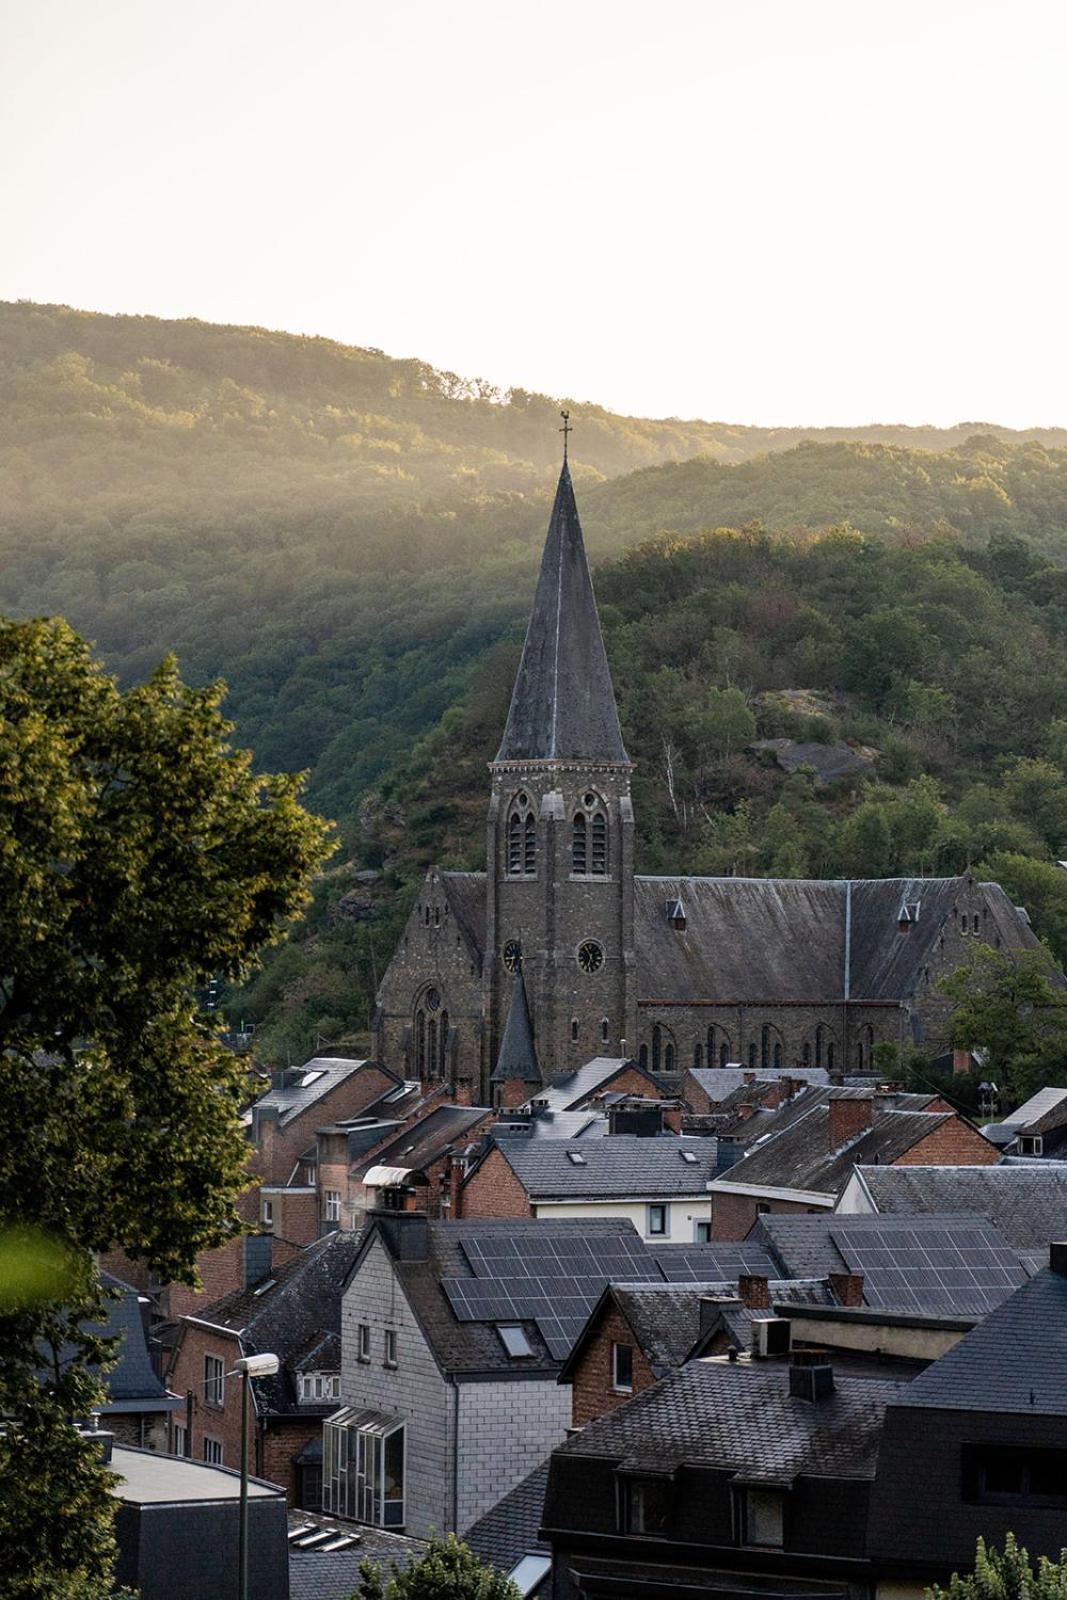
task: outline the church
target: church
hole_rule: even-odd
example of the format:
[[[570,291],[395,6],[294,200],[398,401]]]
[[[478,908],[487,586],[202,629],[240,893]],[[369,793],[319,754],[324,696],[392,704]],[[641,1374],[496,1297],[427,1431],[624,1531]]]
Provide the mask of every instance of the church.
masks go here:
[[[936,980],[966,961],[972,940],[1018,952],[1038,945],[1025,913],[998,886],[973,879],[801,880],[636,876],[630,760],[625,749],[566,455],[554,501],[526,638],[500,747],[490,767],[485,873],[430,871],[379,989],[373,1022],[378,1059],[410,1079],[450,1081],[459,1100],[514,1106],[595,1056],[632,1058],[652,1074],[735,1062],[757,1067],[808,1065],[839,1073],[868,1070],[877,1042],[943,1044],[948,1010]]]

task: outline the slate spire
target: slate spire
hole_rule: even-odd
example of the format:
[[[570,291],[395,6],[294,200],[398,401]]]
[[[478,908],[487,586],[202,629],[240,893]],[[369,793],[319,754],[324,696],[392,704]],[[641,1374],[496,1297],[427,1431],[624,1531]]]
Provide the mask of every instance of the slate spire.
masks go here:
[[[601,632],[569,468],[565,458],[557,487],[532,611],[502,743],[496,761],[549,760],[629,762],[622,739],[611,678]]]
[[[540,1086],[543,1080],[535,1048],[533,1031],[520,962],[515,969],[508,1015],[495,1068],[490,1081],[497,1083],[518,1080],[533,1086]]]

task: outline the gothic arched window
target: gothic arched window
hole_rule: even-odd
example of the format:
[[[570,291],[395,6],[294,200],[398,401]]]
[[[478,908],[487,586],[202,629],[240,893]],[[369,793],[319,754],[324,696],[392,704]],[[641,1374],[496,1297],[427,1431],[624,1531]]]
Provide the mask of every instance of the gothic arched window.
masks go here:
[[[820,1069],[823,1065],[824,1035],[824,1030],[821,1024],[816,1028],[815,1037],[815,1067]]]
[[[584,814],[579,813],[574,816],[572,838],[572,872],[576,874],[585,875],[587,871],[587,821]]]
[[[720,1045],[719,1052],[719,1063],[720,1067],[726,1067],[728,1063],[728,1045],[724,1042]]]
[[[715,1060],[715,1030],[714,1026],[708,1026],[706,1034],[706,1044],[707,1058],[709,1067],[714,1066]]]
[[[640,1067],[644,1070],[648,1070],[649,1059],[648,1044],[642,1043],[639,1048],[638,1062]]]
[[[652,1037],[652,1070],[657,1073],[661,1068],[662,1044],[662,1032],[660,1027],[657,1023],[653,1028]]]
[[[782,1064],[782,1047],[780,1042],[775,1042],[773,1053],[773,1065],[775,1069],[780,1069]]]
[[[701,1043],[698,1039],[694,1046],[693,1067],[698,1069],[702,1067],[703,1061],[703,1048]]]
[[[673,1043],[667,1042],[664,1053],[664,1069],[668,1074],[674,1071],[675,1052]]]
[[[520,793],[514,800],[508,819],[507,832],[507,870],[509,875],[530,877],[536,875],[536,817],[527,793]]]
[[[810,1066],[812,1053],[810,1041],[805,1040],[802,1049],[802,1062],[805,1067]]]
[[[522,818],[516,809],[510,816],[508,826],[508,834],[507,869],[510,874],[517,875],[522,872]]]
[[[757,1048],[754,1041],[749,1045],[748,1056],[748,1064],[750,1069],[755,1069],[757,1064]]]
[[[440,1055],[442,1075],[446,1075],[448,1056],[449,1034],[449,1019],[447,1011],[442,1011],[440,1018]]]
[[[761,1031],[761,1066],[764,1070],[768,1069],[770,1062],[770,1030],[768,1025],[764,1024]]]
[[[608,870],[607,829],[607,822],[603,813],[598,811],[593,817],[591,829],[592,837],[591,868],[593,875],[606,875]]]
[[[834,1046],[832,1042],[827,1044],[826,1060],[827,1070],[832,1072],[834,1065]]]
[[[416,1016],[416,1066],[418,1077],[423,1078],[426,1074],[426,1019],[424,1011],[420,1008]]]
[[[533,875],[536,870],[536,822],[532,811],[526,814],[524,825],[523,868],[524,875]]]
[[[438,1025],[436,1019],[430,1019],[427,1024],[427,1043],[426,1048],[427,1074],[429,1078],[436,1078],[438,1074]]]

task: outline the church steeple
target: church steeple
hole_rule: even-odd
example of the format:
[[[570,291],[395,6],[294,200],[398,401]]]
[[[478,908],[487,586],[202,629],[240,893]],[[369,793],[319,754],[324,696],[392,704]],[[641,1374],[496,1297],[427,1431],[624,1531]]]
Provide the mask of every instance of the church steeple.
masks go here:
[[[542,1075],[536,1052],[534,1038],[520,962],[514,972],[509,1010],[496,1065],[491,1078],[493,1084],[521,1083],[533,1088],[542,1085]]]
[[[502,743],[496,758],[497,762],[540,760],[627,762],[568,463],[565,458],[558,483],[531,616]]]

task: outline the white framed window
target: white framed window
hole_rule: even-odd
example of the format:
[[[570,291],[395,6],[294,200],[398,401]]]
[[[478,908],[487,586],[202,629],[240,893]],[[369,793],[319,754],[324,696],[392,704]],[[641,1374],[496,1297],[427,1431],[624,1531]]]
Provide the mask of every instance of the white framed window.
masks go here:
[[[396,1368],[398,1364],[398,1355],[397,1334],[396,1330],[386,1329],[384,1335],[384,1365],[389,1368]]]
[[[264,1225],[269,1226],[273,1224],[274,1217],[273,1212],[273,1202],[269,1199],[263,1198],[261,1206],[261,1219]]]
[[[1020,1154],[1038,1157],[1043,1156],[1043,1135],[1019,1136]]]
[[[300,1397],[303,1402],[317,1403],[339,1399],[340,1383],[339,1374],[320,1373],[305,1373],[300,1375]]]
[[[172,1428],[172,1454],[176,1456],[186,1456],[188,1449],[188,1431],[184,1424],[173,1423]]]
[[[357,1359],[361,1362],[369,1362],[371,1358],[371,1330],[369,1324],[359,1323],[357,1330]]]
[[[695,1243],[704,1244],[711,1242],[711,1221],[696,1220],[694,1224],[693,1238]]]
[[[218,1408],[224,1405],[224,1381],[225,1365],[223,1360],[213,1355],[204,1355],[204,1383],[203,1387],[205,1404]]]
[[[612,1388],[618,1392],[630,1393],[633,1389],[633,1348],[630,1344],[614,1342],[612,1346]]]
[[[328,1189],[324,1191],[324,1220],[328,1222],[339,1222],[341,1215],[341,1192],[336,1190]]]
[[[323,1423],[323,1509],[328,1513],[387,1528],[402,1528],[405,1520],[405,1425],[401,1419],[385,1417],[378,1412],[345,1408]]]
[[[203,1439],[203,1459],[206,1464],[223,1465],[223,1445],[221,1440],[205,1435]]]
[[[651,1238],[666,1238],[669,1232],[668,1221],[668,1206],[664,1203],[654,1203],[648,1205],[646,1209],[646,1235]]]

